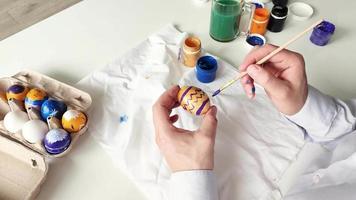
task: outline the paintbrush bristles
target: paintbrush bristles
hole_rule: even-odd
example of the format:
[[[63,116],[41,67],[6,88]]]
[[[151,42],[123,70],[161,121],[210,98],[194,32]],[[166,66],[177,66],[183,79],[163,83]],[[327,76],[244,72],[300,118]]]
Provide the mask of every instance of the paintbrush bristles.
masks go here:
[[[266,56],[257,62],[256,64],[260,65],[267,61],[268,60],[276,54],[298,39],[310,30],[314,28],[316,26],[320,24],[323,20],[324,19],[321,19],[319,20],[307,28],[303,31],[296,35],[288,41],[282,45],[278,48],[271,52]],[[220,93],[225,89],[230,86],[243,77],[247,74],[246,70],[245,72],[241,72],[238,76],[231,80],[218,90],[214,93],[214,94],[218,91],[219,91],[215,96]]]

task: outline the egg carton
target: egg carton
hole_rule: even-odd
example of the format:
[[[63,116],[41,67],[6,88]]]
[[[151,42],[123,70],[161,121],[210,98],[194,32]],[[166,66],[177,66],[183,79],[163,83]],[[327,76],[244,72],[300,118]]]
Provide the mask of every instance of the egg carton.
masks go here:
[[[51,78],[36,72],[26,70],[18,73],[11,77],[0,78],[0,199],[33,199],[39,191],[39,188],[45,179],[49,165],[44,161],[48,158],[54,158],[66,156],[75,145],[81,135],[87,131],[89,120],[86,110],[90,107],[92,101],[90,95],[73,87]],[[63,152],[59,154],[51,154],[47,152],[42,144],[32,144],[27,142],[22,136],[22,132],[12,133],[6,130],[3,123],[4,116],[11,110],[6,101],[5,91],[10,86],[17,83],[32,88],[36,87],[45,90],[50,97],[65,102],[68,108],[81,111],[86,114],[88,119],[86,124],[79,132],[70,134],[71,138],[71,142],[68,148]]]

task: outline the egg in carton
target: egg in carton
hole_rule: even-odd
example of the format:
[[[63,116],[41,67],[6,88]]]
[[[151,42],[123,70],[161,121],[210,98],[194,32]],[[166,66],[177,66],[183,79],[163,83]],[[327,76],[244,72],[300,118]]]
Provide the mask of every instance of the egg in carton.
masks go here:
[[[39,191],[40,184],[45,180],[48,168],[45,158],[55,158],[65,156],[75,145],[79,138],[88,129],[89,120],[85,111],[91,106],[91,99],[90,95],[73,87],[36,72],[30,71],[22,71],[11,77],[0,78],[0,159],[9,161],[6,166],[11,166],[3,169],[0,164],[1,170],[11,177],[4,177],[4,173],[0,172],[0,185],[9,184],[6,181],[13,179],[12,184],[17,183],[11,187],[0,188],[0,199],[33,199]],[[32,126],[40,126],[40,130],[46,132],[45,127],[39,121],[43,116],[44,112],[48,118],[56,119],[55,127],[49,127],[49,132],[45,135],[31,135]],[[21,129],[14,126],[12,132],[5,128],[4,119],[16,110],[15,119],[19,116],[24,119],[21,123]],[[47,101],[55,101],[62,102],[66,105],[66,109],[59,115],[54,115],[58,112],[53,111],[50,102],[48,106],[48,110],[41,113],[39,109]],[[38,111],[37,116],[26,112],[26,109],[33,109]],[[65,138],[71,142],[64,144],[57,140]],[[22,165],[23,173],[18,173],[17,167]],[[28,177],[34,177],[29,181],[22,176],[27,173]],[[61,119],[65,110],[69,112],[65,115],[65,119]],[[26,113],[29,117],[26,121],[22,113]],[[10,108],[9,103],[15,105],[16,109]],[[8,90],[12,85],[18,85]],[[28,95],[24,95],[30,91],[33,92]],[[65,130],[62,126],[62,120],[65,126]],[[24,86],[24,88],[19,87],[19,85]],[[8,150],[3,148],[8,146]],[[23,131],[27,132],[24,135]],[[15,149],[10,151],[9,149]]]

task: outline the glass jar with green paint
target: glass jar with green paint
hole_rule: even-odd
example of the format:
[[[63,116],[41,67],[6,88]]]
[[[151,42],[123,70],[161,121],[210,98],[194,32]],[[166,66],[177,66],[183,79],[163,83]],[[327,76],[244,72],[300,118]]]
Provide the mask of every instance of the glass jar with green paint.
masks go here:
[[[252,14],[254,10],[254,4],[245,4],[243,0],[213,0],[212,3],[210,23],[210,36],[214,39],[221,42],[226,42],[234,40],[241,32],[248,33],[248,27],[250,23]]]

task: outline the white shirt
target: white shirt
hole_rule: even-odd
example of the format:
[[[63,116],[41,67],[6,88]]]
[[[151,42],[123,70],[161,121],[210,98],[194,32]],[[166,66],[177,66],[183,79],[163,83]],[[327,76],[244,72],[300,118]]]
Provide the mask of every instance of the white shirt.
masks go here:
[[[285,117],[302,128],[312,141],[323,143],[330,142],[348,134],[355,130],[356,122],[356,117],[355,113],[356,107],[351,106],[340,100],[331,97],[320,92],[316,89],[310,86],[309,87],[308,96],[304,105],[300,111],[294,115]],[[193,171],[182,171],[173,173],[170,180],[170,200],[218,200],[218,192],[213,171],[209,170],[195,170]]]

